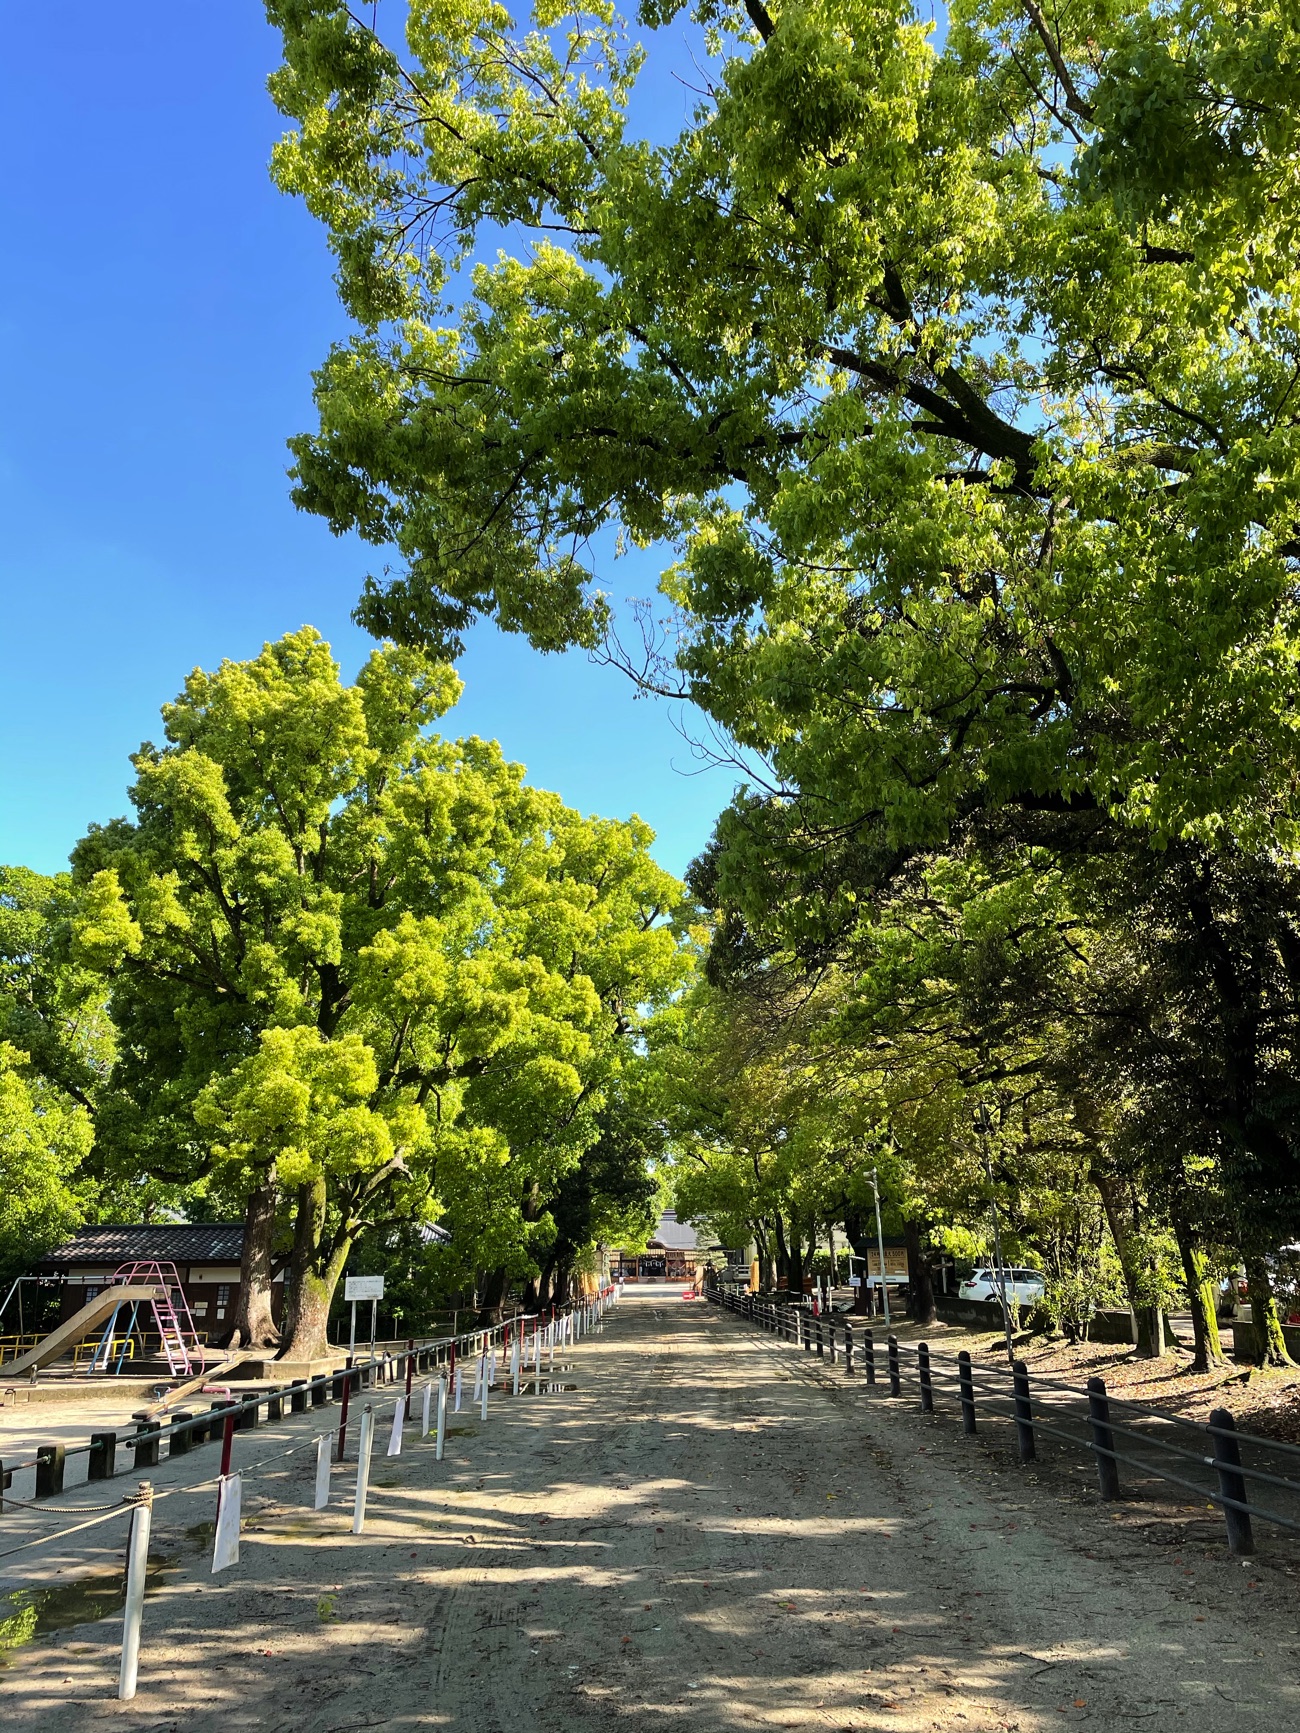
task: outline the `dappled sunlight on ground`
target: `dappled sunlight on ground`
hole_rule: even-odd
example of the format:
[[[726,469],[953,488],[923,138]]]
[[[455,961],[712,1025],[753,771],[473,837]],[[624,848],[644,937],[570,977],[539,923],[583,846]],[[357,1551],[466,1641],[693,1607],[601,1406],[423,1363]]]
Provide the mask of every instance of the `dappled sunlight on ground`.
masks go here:
[[[886,1405],[874,1404],[714,1309],[651,1289],[628,1295],[603,1332],[573,1350],[570,1394],[491,1401],[488,1420],[452,1415],[444,1463],[409,1428],[401,1457],[374,1456],[365,1534],[349,1534],[352,1465],[337,1468],[331,1509],[311,1513],[306,1456],[246,1484],[241,1562],[217,1578],[209,1574],[209,1499],[159,1506],[156,1547],[175,1563],[146,1604],[140,1695],[133,1706],[115,1702],[117,1622],[82,1625],[43,1637],[0,1669],[0,1713],[14,1733],[95,1733],[119,1723],[154,1733],[221,1733],[250,1726],[276,1733],[353,1733],[365,1728],[451,1728],[463,1733],[567,1733],[586,1720],[599,1729],[855,1728],[874,1733],[1035,1733],[1069,1724],[1220,1732],[1230,1697],[1234,1728],[1276,1729],[1300,1722],[1300,1694],[1286,1665],[1261,1675],[1250,1620],[1234,1624],[1206,1567],[1194,1587],[1165,1561],[1093,1558],[1095,1513],[1066,1511],[1055,1525],[1024,1507],[1022,1488],[967,1441],[945,1449]],[[382,1422],[396,1393],[374,1394]]]

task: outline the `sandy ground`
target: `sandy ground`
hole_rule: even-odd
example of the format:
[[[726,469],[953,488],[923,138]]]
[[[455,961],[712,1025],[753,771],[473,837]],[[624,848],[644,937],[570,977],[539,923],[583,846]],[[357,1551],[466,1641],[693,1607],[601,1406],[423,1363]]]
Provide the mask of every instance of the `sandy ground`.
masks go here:
[[[600,1334],[573,1350],[568,1393],[495,1400],[486,1425],[459,1415],[442,1465],[410,1431],[400,1459],[375,1458],[367,1532],[348,1533],[349,1468],[339,1468],[330,1510],[308,1511],[308,1454],[245,1482],[245,1533],[238,1567],[210,1576],[210,1491],[158,1504],[155,1549],[172,1562],[146,1603],[140,1694],[131,1705],[115,1701],[118,1620],[78,1625],[12,1653],[0,1674],[0,1717],[7,1729],[208,1733],[255,1726],[271,1733],[437,1728],[467,1733],[568,1732],[578,1722],[639,1729],[857,1728],[893,1733],[1039,1733],[1045,1728],[1282,1729],[1300,1724],[1300,1637],[1292,1557],[1270,1541],[1244,1566],[1211,1541],[1145,1537],[1080,1487],[1067,1490],[1004,1464],[991,1442],[964,1439],[949,1417],[927,1418],[878,1397],[711,1307],[681,1301],[672,1289],[631,1291]],[[12,1580],[67,1582],[96,1545],[101,1561],[121,1560],[120,1518],[43,1565],[0,1557]],[[338,1419],[334,1411],[238,1438],[247,1463]],[[47,1519],[5,1513],[0,1552]],[[190,1475],[213,1471],[211,1448],[190,1459]]]

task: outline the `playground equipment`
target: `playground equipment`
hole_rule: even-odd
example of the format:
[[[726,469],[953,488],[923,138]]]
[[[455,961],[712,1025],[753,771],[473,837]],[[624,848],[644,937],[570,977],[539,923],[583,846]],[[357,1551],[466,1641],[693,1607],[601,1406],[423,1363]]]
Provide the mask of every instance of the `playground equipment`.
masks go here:
[[[172,1376],[188,1376],[205,1369],[205,1350],[194,1325],[174,1263],[138,1261],[120,1267],[104,1290],[24,1353],[0,1369],[0,1378],[14,1377],[40,1369],[72,1351],[78,1360],[77,1350],[90,1333],[104,1326],[87,1366],[87,1372],[119,1373],[135,1352],[135,1339],[152,1325]],[[130,1309],[125,1328],[119,1329],[119,1317]]]
[[[155,1290],[155,1296],[149,1303],[162,1354],[172,1375],[185,1377],[204,1370],[206,1359],[204,1348],[194,1325],[175,1264],[144,1260],[121,1266],[113,1276],[113,1287],[149,1286]],[[122,1298],[105,1331],[101,1343],[90,1363],[89,1371],[108,1370],[110,1360],[114,1361],[113,1370],[119,1372],[126,1356],[125,1346],[114,1355],[117,1317],[127,1302]],[[135,1332],[141,1301],[132,1301],[131,1317],[124,1334],[129,1339]]]

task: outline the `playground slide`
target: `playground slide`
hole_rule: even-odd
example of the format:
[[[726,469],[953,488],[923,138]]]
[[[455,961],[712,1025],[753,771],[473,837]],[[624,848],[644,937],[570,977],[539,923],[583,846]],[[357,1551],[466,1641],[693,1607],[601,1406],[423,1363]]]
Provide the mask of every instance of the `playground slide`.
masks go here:
[[[166,1299],[166,1290],[152,1285],[125,1285],[105,1288],[94,1298],[58,1326],[25,1354],[0,1368],[0,1379],[11,1378],[44,1366],[70,1352],[80,1341],[108,1319],[119,1305],[137,1303],[145,1305]]]

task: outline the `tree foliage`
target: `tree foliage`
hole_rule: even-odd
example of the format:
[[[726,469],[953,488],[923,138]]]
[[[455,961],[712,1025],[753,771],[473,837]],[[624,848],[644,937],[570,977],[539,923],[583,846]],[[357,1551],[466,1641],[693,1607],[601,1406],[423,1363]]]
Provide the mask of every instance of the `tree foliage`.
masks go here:
[[[599,1111],[644,1009],[677,986],[687,963],[670,923],[681,889],[649,859],[645,825],[585,819],[527,783],[494,743],[444,740],[429,730],[461,690],[452,670],[411,650],[377,648],[353,686],[342,683],[327,644],[305,627],[247,661],[193,674],[164,715],[166,745],[142,747],[131,792],[138,817],[91,831],[74,856],[83,895],[74,941],[113,970],[111,1007],[121,1035],[111,1106],[100,1116],[119,1163],[190,1181],[238,1202],[271,1193],[289,1242],[293,1353],[318,1348],[333,1290],[359,1232],[388,1217],[440,1218],[467,1235],[480,1269],[527,1270],[530,1254],[529,1205],[547,1199],[599,1135]]]
[[[711,968],[734,984],[770,966],[844,973],[844,1035],[879,1061],[894,1149],[916,1115],[952,1114],[940,1147],[968,1149],[971,1105],[991,1100],[1018,1172],[1059,1164],[1109,1188],[1111,1231],[1140,1196],[1183,1240],[1260,1248],[1300,1225],[1292,919],[1300,496],[1293,16],[1280,6],[1123,3],[1046,15],[1032,0],[959,0],[941,33],[907,4],[862,0],[703,0],[689,14],[707,35],[705,90],[678,138],[651,145],[626,119],[646,53],[605,8],[518,25],[499,7],[412,0],[404,44],[386,43],[331,0],[271,0],[286,52],[272,92],[291,122],[274,173],[326,225],[355,332],[317,373],[318,429],[295,440],[297,502],[406,556],[405,571],[366,585],[360,616],[406,643],[444,644],[482,612],[544,647],[597,643],[610,625],[600,530],[666,548],[662,592],[675,617],[669,657],[611,651],[650,685],[685,692],[762,771],[722,817],[701,893],[718,916]],[[1136,1295],[1154,1266],[1129,1235],[1124,1275]],[[643,0],[640,23],[659,26],[687,9]],[[1096,1241],[1094,1204],[1068,1235]]]

